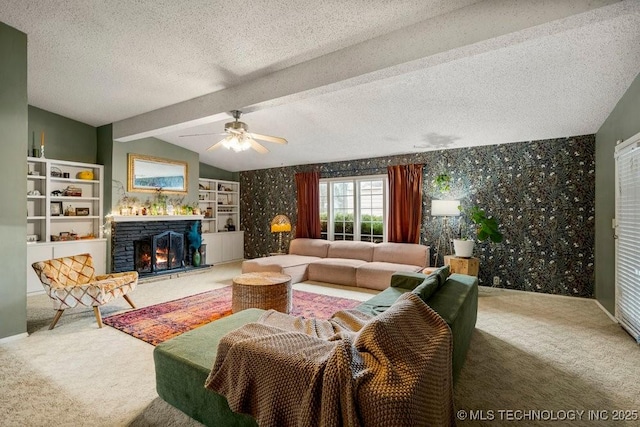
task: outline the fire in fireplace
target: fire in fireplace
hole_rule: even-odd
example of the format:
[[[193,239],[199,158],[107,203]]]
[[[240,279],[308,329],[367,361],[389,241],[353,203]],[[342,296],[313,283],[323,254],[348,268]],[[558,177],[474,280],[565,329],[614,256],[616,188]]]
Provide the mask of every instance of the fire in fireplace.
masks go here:
[[[155,273],[184,267],[184,235],[172,231],[169,231],[134,242],[134,269],[140,273]]]

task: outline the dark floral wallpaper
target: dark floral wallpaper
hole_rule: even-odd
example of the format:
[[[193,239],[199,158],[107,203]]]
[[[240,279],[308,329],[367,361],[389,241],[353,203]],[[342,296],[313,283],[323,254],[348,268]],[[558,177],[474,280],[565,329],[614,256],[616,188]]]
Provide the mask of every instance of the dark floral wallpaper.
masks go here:
[[[498,219],[505,240],[501,244],[477,243],[473,253],[480,259],[480,280],[482,285],[491,286],[495,276],[500,278],[500,287],[522,290],[587,297],[594,297],[595,135],[416,153],[387,157],[250,171],[240,173],[242,227],[245,231],[245,257],[252,258],[266,255],[277,250],[277,236],[269,233],[270,220],[278,214],[286,214],[296,224],[296,202],[295,173],[319,169],[322,178],[379,174],[386,174],[387,165],[424,163],[423,224],[421,243],[435,247],[442,228],[442,219],[430,216],[431,199],[460,199],[464,208],[477,205]],[[434,184],[435,178],[444,172],[451,177],[450,191],[446,194],[439,193]],[[462,216],[449,221],[452,228],[457,234]],[[285,239],[285,247],[294,234],[295,228]]]

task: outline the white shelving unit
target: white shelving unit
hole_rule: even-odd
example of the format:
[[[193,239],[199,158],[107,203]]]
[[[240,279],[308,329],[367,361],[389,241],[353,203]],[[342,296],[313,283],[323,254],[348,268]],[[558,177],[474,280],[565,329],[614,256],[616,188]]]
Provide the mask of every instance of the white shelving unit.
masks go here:
[[[27,178],[27,232],[28,236],[27,257],[27,292],[39,292],[43,290],[39,280],[33,271],[31,264],[37,261],[88,252],[92,254],[97,274],[104,274],[106,267],[106,240],[103,236],[103,165],[28,157],[27,162],[28,173]],[[94,179],[79,179],[78,174],[83,171],[91,171]]]
[[[204,217],[202,221],[203,243],[207,244],[207,264],[244,259],[244,233],[239,230],[240,220],[240,211],[239,207],[240,197],[240,183],[233,181],[199,178],[199,207]]]

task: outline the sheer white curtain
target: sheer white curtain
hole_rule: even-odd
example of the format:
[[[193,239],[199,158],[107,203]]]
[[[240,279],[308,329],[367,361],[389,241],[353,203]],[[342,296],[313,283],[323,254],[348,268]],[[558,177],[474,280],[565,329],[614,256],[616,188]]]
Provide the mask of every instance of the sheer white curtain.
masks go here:
[[[640,343],[640,133],[616,147],[616,239],[616,301],[615,316],[624,328]]]

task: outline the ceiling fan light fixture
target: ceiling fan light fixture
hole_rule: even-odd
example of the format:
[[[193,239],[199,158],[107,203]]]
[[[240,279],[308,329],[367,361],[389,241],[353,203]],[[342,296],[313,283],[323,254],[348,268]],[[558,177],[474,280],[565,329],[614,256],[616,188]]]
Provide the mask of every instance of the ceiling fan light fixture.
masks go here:
[[[248,138],[244,135],[240,135],[232,134],[223,139],[222,144],[224,148],[230,149],[236,152],[239,152],[247,150],[251,148],[251,144]]]

